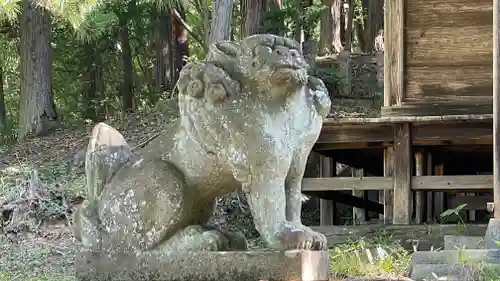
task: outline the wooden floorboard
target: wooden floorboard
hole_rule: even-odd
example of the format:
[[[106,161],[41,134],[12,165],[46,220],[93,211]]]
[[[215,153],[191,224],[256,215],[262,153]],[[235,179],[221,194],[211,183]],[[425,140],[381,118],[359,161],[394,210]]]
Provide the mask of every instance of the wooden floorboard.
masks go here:
[[[319,151],[323,150],[368,148],[393,146],[394,128],[395,124],[399,124],[402,119],[394,123],[389,122],[390,118],[373,118],[373,119],[383,119],[384,122],[366,121],[372,118],[358,118],[363,120],[351,120],[354,118],[349,118],[348,122],[340,122],[339,120],[327,119],[323,125],[322,131],[316,143],[314,149]],[[434,146],[439,145],[492,145],[492,120],[483,116],[483,119],[470,120],[470,122],[465,122],[466,119],[460,119],[438,122],[410,122],[411,118],[407,122],[411,124],[412,138],[412,145]]]

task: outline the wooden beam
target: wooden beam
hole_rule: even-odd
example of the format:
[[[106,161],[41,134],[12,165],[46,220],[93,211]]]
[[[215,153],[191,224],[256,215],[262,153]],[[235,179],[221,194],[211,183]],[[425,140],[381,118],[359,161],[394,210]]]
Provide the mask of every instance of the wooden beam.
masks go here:
[[[488,141],[492,141],[492,131],[490,122],[485,122],[483,123],[466,123],[462,124],[460,123],[438,124],[412,125],[412,137],[415,142],[421,142],[444,141],[447,143],[465,141],[469,140],[469,143],[474,144],[481,139],[488,139]]]
[[[424,124],[417,124],[411,125],[412,137],[412,145],[447,145],[470,145],[485,144],[489,145],[493,144],[492,124],[490,119],[488,122],[468,123],[446,123]],[[393,126],[385,124],[366,123],[368,124],[324,127],[318,139],[314,149],[317,150],[326,150],[339,149],[385,147],[392,146],[393,140]]]
[[[394,201],[393,224],[410,224],[411,212],[411,198],[412,160],[411,147],[410,124],[395,124],[394,139],[394,170],[393,179]]]
[[[450,176],[415,176],[411,177],[411,190],[420,191],[450,191],[461,190],[466,191],[470,190],[479,191],[490,191],[493,187],[493,175],[454,175]],[[391,177],[338,177],[334,178],[303,178],[302,187],[303,192],[339,191],[340,190],[391,190],[393,186]]]
[[[430,100],[427,104],[419,103],[414,104],[409,102],[406,102],[400,106],[381,107],[381,115],[385,117],[416,116],[429,116],[436,115],[434,116],[447,115],[476,115],[491,114],[492,111],[491,106],[491,101],[484,101],[468,104],[459,104],[459,102],[453,103],[449,102],[440,104]]]
[[[500,145],[500,92],[500,26],[499,28],[500,20],[500,0],[494,0],[493,15],[493,116],[493,147],[494,155],[493,172],[494,176],[493,189],[494,198],[493,217],[496,219],[500,219]]]
[[[439,176],[442,165],[438,165],[435,172],[436,175],[432,176],[428,176],[414,177],[412,180],[412,190],[424,190],[441,191],[445,191],[464,190],[462,191],[473,190],[477,191],[480,190],[491,190],[493,185],[493,179],[491,175],[465,175]]]
[[[350,125],[342,126],[342,128],[323,128],[319,137],[316,143],[357,143],[361,142],[365,143],[374,142],[387,142],[392,141],[392,125],[365,124],[367,125]]]
[[[392,179],[389,177],[338,177],[334,178],[304,178],[302,184],[302,189],[304,192],[319,191],[330,191],[337,190],[335,191],[346,190],[388,190],[392,189]]]
[[[493,114],[465,114],[463,115],[452,115],[430,116],[394,116],[374,117],[370,118],[360,117],[327,118],[323,123],[325,127],[348,125],[380,124],[381,125],[385,124],[406,123],[419,124],[417,125],[430,124],[453,123],[466,123],[489,122],[493,121]]]

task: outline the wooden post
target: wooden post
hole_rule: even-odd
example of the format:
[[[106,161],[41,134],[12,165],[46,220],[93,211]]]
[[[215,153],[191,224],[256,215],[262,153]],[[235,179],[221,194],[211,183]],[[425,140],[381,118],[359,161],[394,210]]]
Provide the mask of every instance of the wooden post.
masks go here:
[[[393,198],[394,194],[393,190],[386,190],[382,191],[383,195],[383,199],[382,203],[384,204],[384,211],[383,218],[384,224],[392,223],[393,217]],[[393,160],[393,147],[388,147],[384,149],[384,177],[392,177],[394,169]]]
[[[411,171],[412,161],[411,146],[410,125],[407,123],[403,124],[399,124],[395,125],[394,146],[394,170],[393,181],[394,197],[393,201],[394,205],[393,212],[393,224],[410,224],[411,212],[410,206],[411,194],[411,177],[412,175]]]
[[[365,210],[361,208],[359,208],[353,207],[353,224],[365,224],[366,222]],[[355,177],[363,177],[364,175],[364,170],[362,169],[354,169],[353,167],[352,172],[352,176]],[[352,190],[352,195],[355,196],[365,199],[365,191],[359,190]]]
[[[444,211],[444,201],[445,199],[444,192],[435,192],[434,195],[434,216],[436,217],[440,217],[441,213],[445,212]],[[434,175],[436,176],[440,176],[444,175],[444,165],[441,163],[435,163],[434,168]]]
[[[393,0],[389,1],[386,1],[384,13],[384,89],[384,107],[396,105],[397,106],[402,105],[404,92],[404,12],[405,0]]]
[[[424,199],[422,191],[416,191],[415,194],[415,223],[420,225],[423,221],[424,201]],[[422,152],[416,152],[415,155],[415,164],[416,176],[423,176],[424,174],[425,167],[424,156]]]
[[[468,218],[469,222],[477,221],[476,220],[476,216],[477,218],[476,211],[477,210],[472,210],[468,211]],[[466,193],[467,196],[475,196],[478,194],[476,193]]]
[[[427,219],[428,222],[432,221],[434,215],[433,212],[433,192],[428,191],[426,192],[427,202],[427,217],[426,215]],[[427,175],[433,175],[433,169],[432,156],[431,152],[428,152],[427,157],[427,172],[426,170]]]
[[[493,216],[496,219],[500,219],[500,151],[499,153],[500,145],[500,108],[499,110],[500,102],[500,36],[500,30],[499,26],[500,22],[500,0],[494,0],[493,15],[493,153],[494,157],[493,166],[493,173],[494,177],[493,186],[493,195],[494,199]]]
[[[320,225],[323,226],[333,225],[334,221],[334,213],[335,205],[333,201],[325,199],[320,199]],[[331,177],[336,174],[332,173],[336,167],[332,167],[332,158],[326,156],[320,155],[320,167],[321,177]]]

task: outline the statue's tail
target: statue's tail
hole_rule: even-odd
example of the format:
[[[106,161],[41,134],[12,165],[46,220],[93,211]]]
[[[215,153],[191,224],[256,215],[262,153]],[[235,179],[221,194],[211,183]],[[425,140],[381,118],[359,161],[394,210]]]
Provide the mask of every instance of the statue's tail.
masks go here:
[[[91,137],[88,146],[85,159],[85,168],[87,191],[87,198],[91,201],[98,199],[104,187],[121,166],[130,160],[132,156],[132,151],[123,136],[115,129],[104,123],[99,123],[93,128]]]

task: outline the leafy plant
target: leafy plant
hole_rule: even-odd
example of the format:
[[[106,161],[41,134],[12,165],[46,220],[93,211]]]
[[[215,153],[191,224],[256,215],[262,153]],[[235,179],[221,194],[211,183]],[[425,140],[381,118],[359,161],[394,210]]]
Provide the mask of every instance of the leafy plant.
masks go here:
[[[461,212],[467,204],[466,203],[460,205],[453,209],[449,209],[445,211],[440,214],[441,222],[441,223],[445,223],[447,219],[454,215],[454,216],[458,217],[459,221],[457,225],[458,230],[457,228],[458,233],[464,233],[466,230],[466,225],[464,221],[464,220],[460,214],[460,210]]]

